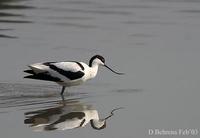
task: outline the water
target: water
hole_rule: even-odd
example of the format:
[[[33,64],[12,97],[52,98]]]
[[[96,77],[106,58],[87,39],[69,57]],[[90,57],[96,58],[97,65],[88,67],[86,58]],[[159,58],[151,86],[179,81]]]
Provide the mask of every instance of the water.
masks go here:
[[[200,67],[199,63],[200,55],[199,39],[200,33],[200,19],[199,0],[84,0],[0,0],[0,75],[0,133],[2,138],[20,137],[25,138],[46,137],[50,138],[57,137],[69,137],[73,138],[82,137],[114,137],[119,138],[124,137],[128,138],[133,137],[137,137],[141,138],[150,137],[149,130],[162,129],[170,131],[177,131],[180,129],[200,129],[199,115],[200,77],[199,71]],[[70,92],[65,94],[65,99],[64,103],[59,95],[61,88],[53,83],[22,79],[25,74],[21,71],[25,69],[27,64],[44,61],[78,60],[88,62],[89,58],[95,54],[102,54],[106,59],[106,63],[118,71],[127,73],[123,77],[115,75],[102,67],[98,72],[98,76],[94,79],[81,86],[67,89]],[[107,128],[100,130],[94,130],[88,122],[86,127],[67,130],[62,130],[56,129],[51,131],[35,132],[35,128],[31,127],[30,121],[24,121],[32,116],[36,115],[36,121],[42,123],[47,122],[53,118],[53,122],[73,111],[72,107],[80,112],[87,110],[95,110],[101,119],[105,118],[110,115],[111,111],[116,108],[123,107],[125,108],[116,111],[112,117],[107,120]],[[177,137],[199,137],[199,134],[195,135],[183,135],[182,133],[172,136]],[[54,112],[61,111],[53,117],[50,111]],[[163,135],[162,137],[170,137],[173,135]],[[37,115],[42,117],[38,120]],[[160,137],[160,135],[154,136],[152,137]]]

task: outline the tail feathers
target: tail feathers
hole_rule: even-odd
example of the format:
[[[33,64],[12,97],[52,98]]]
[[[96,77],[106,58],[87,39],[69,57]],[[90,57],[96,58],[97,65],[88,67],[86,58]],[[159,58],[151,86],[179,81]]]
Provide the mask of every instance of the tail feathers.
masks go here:
[[[45,65],[41,63],[37,63],[33,64],[27,66],[37,74],[39,73],[43,73],[47,71],[48,71],[48,66]]]
[[[25,73],[34,74],[36,73],[32,70],[24,70]]]
[[[61,79],[57,78],[58,77],[53,77],[47,74],[41,73],[37,74],[35,74],[26,76],[23,78],[33,79],[40,80],[51,81],[58,82],[62,82]]]

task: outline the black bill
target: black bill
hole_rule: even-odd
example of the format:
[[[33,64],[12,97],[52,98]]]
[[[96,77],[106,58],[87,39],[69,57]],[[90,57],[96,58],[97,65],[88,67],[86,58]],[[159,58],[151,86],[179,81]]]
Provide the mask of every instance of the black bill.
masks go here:
[[[109,67],[107,65],[103,65],[114,73],[120,75],[124,75],[124,73],[120,73],[113,70]]]

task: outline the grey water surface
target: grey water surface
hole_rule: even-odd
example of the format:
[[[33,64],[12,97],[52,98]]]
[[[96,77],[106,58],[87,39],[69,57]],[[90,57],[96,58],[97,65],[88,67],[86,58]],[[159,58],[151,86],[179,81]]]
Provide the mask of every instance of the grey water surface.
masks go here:
[[[193,137],[199,137],[200,133],[200,109],[199,111],[200,99],[200,1],[198,0],[0,0],[0,137],[3,138],[75,138],[125,138],[170,137],[184,138]],[[32,80],[23,79],[24,74],[22,70],[27,69],[27,65],[32,63],[46,61],[54,61],[75,60],[87,62],[94,54],[99,54],[105,57],[107,64],[119,72],[125,72],[125,76],[117,76],[105,68],[101,67],[96,78],[80,86],[69,88],[63,101],[59,94],[61,88],[54,83]],[[97,111],[100,119],[107,117],[113,109],[120,107],[124,108],[115,112],[113,116],[107,120],[106,128],[99,130],[93,129],[89,123],[84,128],[80,127],[73,129],[55,129],[51,128],[52,131],[47,131],[37,132],[35,126],[42,126],[57,122],[61,123],[63,128],[67,124],[62,118],[75,109],[80,109],[77,111],[93,110]],[[149,134],[150,129],[154,131],[157,129],[172,132],[167,134]],[[180,130],[189,130],[187,134],[179,133]]]

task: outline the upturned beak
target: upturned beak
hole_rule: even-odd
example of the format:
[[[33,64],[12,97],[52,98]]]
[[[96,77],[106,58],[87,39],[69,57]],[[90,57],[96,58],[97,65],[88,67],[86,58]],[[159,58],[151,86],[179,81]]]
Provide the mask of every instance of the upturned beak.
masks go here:
[[[126,73],[120,73],[115,71],[105,64],[104,65],[104,66],[114,73],[120,75],[124,75]]]
[[[116,108],[112,110],[110,115],[105,118],[104,120],[106,120],[113,116],[115,111],[122,109],[124,109],[124,107],[118,107],[120,108]]]

